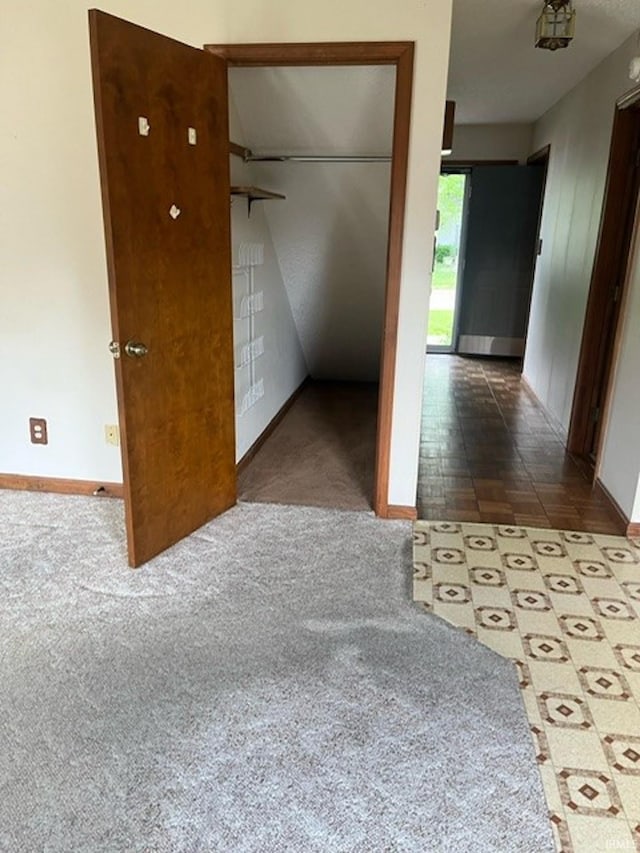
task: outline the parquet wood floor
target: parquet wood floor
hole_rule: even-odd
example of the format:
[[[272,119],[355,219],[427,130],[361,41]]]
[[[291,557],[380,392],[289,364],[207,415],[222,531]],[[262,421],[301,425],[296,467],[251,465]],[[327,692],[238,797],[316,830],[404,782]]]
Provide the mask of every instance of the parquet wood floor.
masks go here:
[[[421,437],[417,505],[419,519],[513,524],[610,534],[625,534],[624,525],[601,490],[592,488],[589,470],[565,451],[563,439],[540,405],[520,381],[520,361],[470,358],[436,354],[427,356]]]

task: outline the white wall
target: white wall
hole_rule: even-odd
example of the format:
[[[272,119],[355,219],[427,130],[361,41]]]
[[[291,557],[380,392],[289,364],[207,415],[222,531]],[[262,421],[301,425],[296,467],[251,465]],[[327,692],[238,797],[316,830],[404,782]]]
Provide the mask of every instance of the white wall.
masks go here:
[[[453,147],[452,154],[442,159],[444,166],[448,160],[516,160],[524,164],[531,151],[533,128],[533,124],[477,124],[473,125],[461,124],[454,127]]]
[[[246,200],[237,196],[232,203],[231,226],[233,277],[234,333],[236,428],[236,460],[240,460],[307,375],[307,369],[262,203],[254,204],[249,217]],[[242,304],[249,291],[249,277],[252,271],[245,266],[238,270],[241,244],[253,244],[263,246],[264,263],[253,267],[254,292],[263,293],[264,309],[253,316],[253,340],[263,338],[265,352],[251,364],[241,365],[240,353],[242,347],[251,341],[251,319],[242,316]],[[258,183],[252,166],[233,155],[230,159],[231,184],[244,186]],[[239,119],[233,98],[230,96],[230,137],[236,144],[247,145],[247,139]],[[263,381],[264,395],[245,411],[241,410],[243,399],[250,389],[253,380],[253,384]]]
[[[552,145],[542,223],[543,252],[537,264],[524,369],[525,377],[541,401],[567,431],[569,424],[586,306],[601,215],[616,99],[632,86],[628,77],[629,60],[638,49],[635,35],[612,54],[573,90],[540,119],[534,129],[532,150]],[[635,332],[628,323],[622,359],[629,368],[620,370],[613,405],[612,428],[606,436],[602,481],[626,513],[631,514],[638,475],[637,451],[629,442],[630,436],[622,424],[632,411],[637,421],[639,405],[637,387],[629,380],[640,371],[640,353],[631,341]],[[640,276],[634,276],[634,291],[640,287]]]
[[[386,276],[390,168],[388,164],[332,165],[261,164],[256,170],[260,184],[286,194],[286,201],[269,204],[266,212],[310,376],[317,379],[377,381],[379,376]]]
[[[3,182],[0,203],[0,259],[2,307],[0,318],[0,385],[3,390],[3,416],[0,420],[0,471],[116,481],[121,473],[118,453],[104,444],[103,426],[116,420],[113,366],[106,348],[110,334],[86,16],[87,4],[79,0],[53,4],[47,0],[4,0],[0,84],[3,119],[0,135],[0,164]],[[433,231],[452,0],[406,0],[401,5],[387,0],[331,0],[295,5],[289,0],[191,0],[188,6],[156,0],[102,0],[101,8],[196,46],[206,42],[356,40],[416,40],[417,48],[395,389],[389,499],[394,505],[415,503],[423,363],[430,275],[430,239],[426,236]],[[46,449],[29,446],[26,425],[29,414],[49,418],[52,442]]]

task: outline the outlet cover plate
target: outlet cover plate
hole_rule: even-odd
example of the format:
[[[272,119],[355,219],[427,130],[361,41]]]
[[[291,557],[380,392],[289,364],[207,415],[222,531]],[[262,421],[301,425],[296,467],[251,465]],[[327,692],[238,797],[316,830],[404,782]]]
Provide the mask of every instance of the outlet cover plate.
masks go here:
[[[31,417],[29,421],[30,437],[31,443],[36,444],[47,445],[48,443],[47,421],[43,418],[35,418]]]

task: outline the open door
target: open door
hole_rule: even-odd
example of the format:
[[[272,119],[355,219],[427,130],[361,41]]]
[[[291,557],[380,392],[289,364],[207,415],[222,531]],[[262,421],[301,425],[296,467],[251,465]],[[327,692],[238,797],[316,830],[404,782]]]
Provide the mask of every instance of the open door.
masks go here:
[[[617,353],[618,331],[627,287],[628,268],[637,220],[638,201],[640,192],[640,92],[637,87],[617,102],[613,126],[608,169],[599,233],[585,317],[567,445],[567,449],[593,467],[596,475],[613,374]]]
[[[544,170],[532,166],[477,166],[472,169],[472,189],[469,207],[464,272],[462,286],[458,346],[458,353],[474,355],[521,356],[524,351],[532,288],[544,178]]]
[[[129,560],[132,566],[139,566],[234,504],[236,499],[234,415],[227,84],[226,62],[208,52],[195,49],[93,9],[89,14],[98,145],[104,215],[115,364],[121,434]]]

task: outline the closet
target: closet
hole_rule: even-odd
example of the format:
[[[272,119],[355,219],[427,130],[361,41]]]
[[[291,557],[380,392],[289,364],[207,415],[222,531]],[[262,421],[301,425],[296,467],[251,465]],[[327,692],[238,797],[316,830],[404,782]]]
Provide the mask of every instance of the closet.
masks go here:
[[[229,72],[231,190],[236,422],[239,499],[366,510],[372,507],[375,462],[378,386],[384,313],[394,110],[395,67],[389,66],[231,68]]]

